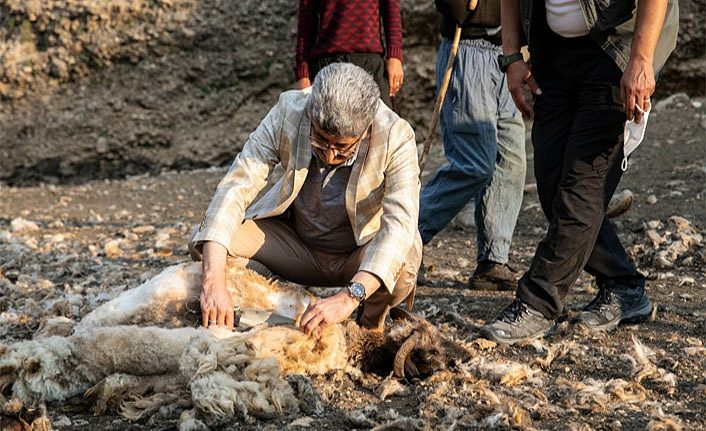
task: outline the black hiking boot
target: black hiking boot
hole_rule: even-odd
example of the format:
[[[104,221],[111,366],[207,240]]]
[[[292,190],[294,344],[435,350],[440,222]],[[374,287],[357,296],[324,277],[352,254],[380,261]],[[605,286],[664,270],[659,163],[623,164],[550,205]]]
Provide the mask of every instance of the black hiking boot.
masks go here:
[[[651,317],[653,306],[646,294],[643,286],[632,287],[634,286],[605,285],[600,290],[598,294],[578,315],[573,322],[583,324],[591,331],[610,331],[622,323],[636,323],[647,320]]]
[[[498,291],[516,291],[519,274],[511,267],[507,264],[502,264],[489,261],[484,261],[479,263],[469,281],[469,288],[473,290]]]
[[[546,318],[541,313],[527,305],[519,299],[516,299],[503,310],[493,322],[482,327],[480,331],[480,336],[503,344],[511,345],[524,340],[529,340],[545,336],[554,327],[554,321]]]
[[[416,281],[418,286],[427,285],[428,280],[427,280],[426,276],[427,270],[423,260],[422,260],[417,274],[417,278]]]

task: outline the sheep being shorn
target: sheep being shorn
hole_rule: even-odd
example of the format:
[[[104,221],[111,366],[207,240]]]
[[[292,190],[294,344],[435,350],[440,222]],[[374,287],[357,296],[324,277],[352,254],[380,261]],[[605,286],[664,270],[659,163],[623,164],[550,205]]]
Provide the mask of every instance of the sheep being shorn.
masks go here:
[[[283,377],[295,374],[319,375],[352,365],[366,371],[389,374],[392,370],[397,377],[426,376],[467,355],[464,349],[445,339],[429,322],[396,310],[391,315],[396,318],[388,331],[382,332],[361,328],[351,321],[325,328],[318,338],[311,338],[292,326],[257,326],[245,332],[190,327],[196,320],[188,317],[188,301],[198,295],[201,283],[200,264],[183,264],[168,268],[151,280],[98,307],[75,326],[73,334],[66,336],[51,336],[67,332],[67,322],[48,322],[42,330],[43,336],[11,345],[0,345],[0,386],[5,394],[32,405],[47,401],[58,401],[86,394],[97,412],[115,408],[129,419],[138,419],[165,404],[194,408],[209,423],[217,423],[225,417],[267,417],[298,407],[298,402],[291,387]],[[266,279],[246,269],[231,266],[228,270],[227,285],[237,307],[273,311],[296,320],[315,297],[299,287]]]

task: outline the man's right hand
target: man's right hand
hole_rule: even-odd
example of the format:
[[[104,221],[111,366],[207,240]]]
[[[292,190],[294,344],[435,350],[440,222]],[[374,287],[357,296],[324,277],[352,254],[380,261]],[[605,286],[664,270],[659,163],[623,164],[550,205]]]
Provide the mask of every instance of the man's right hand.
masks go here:
[[[532,93],[538,96],[543,93],[534,79],[529,65],[522,61],[515,61],[508,66],[506,71],[508,88],[516,105],[520,110],[525,118],[529,118],[532,113],[532,106],[523,93],[524,85],[528,85]]]
[[[296,88],[300,90],[306,89],[307,88],[311,86],[311,83],[309,78],[307,77],[299,79],[296,83]]]
[[[200,301],[202,316],[202,324],[204,327],[215,326],[225,326],[232,330],[234,326],[234,311],[232,298],[224,285],[220,286],[210,285],[204,284],[200,297]]]
[[[203,246],[203,282],[202,291],[200,297],[200,303],[202,315],[202,324],[204,327],[215,326],[225,326],[233,330],[234,322],[234,316],[233,301],[226,287],[225,273],[227,254],[227,249],[221,244],[211,241],[206,241]]]

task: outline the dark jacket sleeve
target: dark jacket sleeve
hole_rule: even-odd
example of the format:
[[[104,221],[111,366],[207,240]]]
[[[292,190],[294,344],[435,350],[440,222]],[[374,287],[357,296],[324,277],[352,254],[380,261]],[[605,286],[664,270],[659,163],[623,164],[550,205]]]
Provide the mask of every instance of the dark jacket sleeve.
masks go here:
[[[402,42],[402,26],[399,0],[384,0],[379,2],[386,41],[386,46],[387,58],[398,58],[401,62],[403,57]]]
[[[462,25],[470,15],[471,13],[468,8],[469,0],[435,0],[436,9],[443,15],[454,20],[457,24]]]
[[[317,2],[312,0],[300,0],[298,14],[298,22],[296,40],[296,51],[294,72],[296,80],[309,77],[309,70],[308,65],[309,55],[317,37],[318,17]]]

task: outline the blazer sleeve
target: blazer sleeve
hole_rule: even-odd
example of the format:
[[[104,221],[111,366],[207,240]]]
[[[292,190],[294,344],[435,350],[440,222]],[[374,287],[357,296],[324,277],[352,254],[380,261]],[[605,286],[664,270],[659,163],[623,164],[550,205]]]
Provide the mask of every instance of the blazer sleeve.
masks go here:
[[[224,178],[219,183],[194,240],[197,248],[201,249],[205,241],[214,241],[226,247],[231,256],[236,240],[237,232],[244,219],[245,211],[262,189],[266,186],[268,178],[275,166],[279,161],[279,147],[286,111],[287,102],[281,95],[278,104],[274,106],[258,126],[255,131],[250,134],[241,152],[237,155]]]
[[[401,272],[408,252],[417,236],[420,186],[416,142],[413,130],[406,121],[399,119],[392,126],[389,136],[388,148],[390,148],[385,169],[384,190],[382,201],[382,213],[380,227],[366,248],[359,270],[370,272],[379,277],[388,291],[392,291]]]

